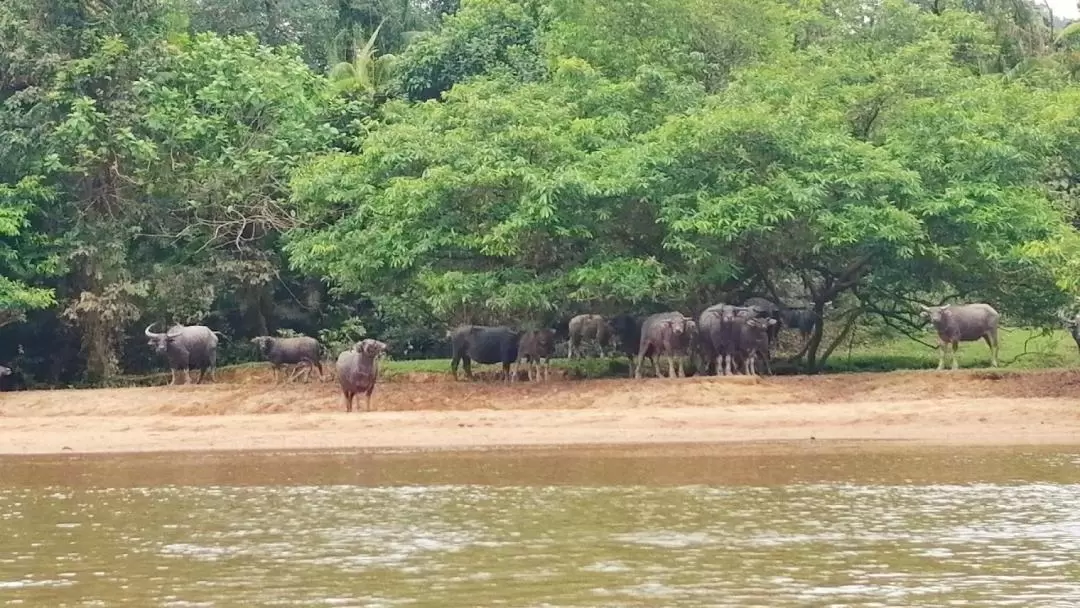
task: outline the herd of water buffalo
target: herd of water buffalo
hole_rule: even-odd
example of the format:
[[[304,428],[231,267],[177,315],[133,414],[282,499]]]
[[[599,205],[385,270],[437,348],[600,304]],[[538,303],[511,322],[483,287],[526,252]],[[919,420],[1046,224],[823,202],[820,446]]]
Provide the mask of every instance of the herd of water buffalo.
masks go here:
[[[623,314],[608,318],[595,314],[582,314],[571,318],[563,333],[552,329],[522,329],[506,326],[463,325],[446,332],[452,348],[451,369],[456,380],[460,364],[471,380],[471,363],[500,364],[505,381],[516,380],[521,363],[526,363],[529,380],[546,381],[559,334],[567,337],[567,358],[582,357],[584,342],[594,343],[602,357],[620,352],[629,359],[631,376],[641,378],[644,361],[648,359],[656,376],[663,376],[657,358],[666,358],[669,377],[684,377],[684,359],[696,359],[698,369],[708,374],[758,374],[758,360],[766,373],[771,373],[770,356],[782,326],[797,330],[805,342],[822,319],[812,309],[783,307],[763,298],[751,298],[739,306],[723,303],[710,306],[694,319],[676,311],[640,316]],[[919,313],[937,329],[939,348],[939,370],[945,367],[945,351],[952,350],[951,368],[957,369],[956,353],[959,342],[985,340],[991,351],[991,366],[998,366],[998,312],[985,302],[927,307],[923,305]],[[183,372],[186,383],[191,383],[190,369],[199,369],[198,383],[202,382],[207,370],[214,381],[219,333],[203,325],[176,325],[161,333],[152,331],[153,324],[144,330],[150,346],[167,360],[171,373],[170,385],[176,384],[178,372]],[[378,359],[388,348],[384,342],[365,338],[338,355],[335,370],[348,411],[352,411],[354,397],[364,394],[368,409],[378,374]],[[317,370],[322,379],[324,347],[313,337],[257,337],[251,341],[272,367],[276,381],[283,366],[295,366],[292,375]],[[1080,348],[1080,314],[1073,318],[1062,318]],[[0,365],[0,377],[11,374],[11,370]]]

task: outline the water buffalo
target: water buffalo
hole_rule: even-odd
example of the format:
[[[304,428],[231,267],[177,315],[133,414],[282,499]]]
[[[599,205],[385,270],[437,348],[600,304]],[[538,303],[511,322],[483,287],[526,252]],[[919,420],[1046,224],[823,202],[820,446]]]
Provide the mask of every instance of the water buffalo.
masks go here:
[[[1064,323],[1077,345],[1080,351],[1080,314],[1079,314],[1070,319],[1062,315],[1062,319]]]
[[[521,334],[517,330],[504,326],[485,326],[463,325],[450,332],[452,351],[451,367],[455,381],[458,377],[457,372],[459,362],[463,364],[467,378],[472,380],[471,361],[485,364],[502,363],[504,379],[509,382],[511,364],[517,361]]]
[[[365,411],[371,411],[371,397],[377,380],[378,372],[377,357],[387,349],[387,344],[373,339],[365,339],[353,345],[354,347],[339,354],[336,364],[336,375],[343,393],[346,412],[352,412],[354,396],[365,394]]]
[[[187,385],[191,383],[189,369],[195,367],[201,371],[197,383],[201,384],[206,370],[210,370],[211,381],[215,380],[216,363],[218,338],[217,333],[202,325],[188,326],[175,325],[163,333],[151,333],[152,324],[143,331],[148,338],[148,345],[152,347],[159,353],[165,355],[169,363],[172,376],[169,385],[176,385],[176,371],[183,369]]]
[[[657,377],[662,377],[655,356],[665,355],[668,361],[669,373],[668,377],[685,377],[682,356],[689,354],[693,333],[696,333],[696,323],[692,327],[687,323],[693,321],[678,312],[666,312],[651,315],[644,320],[641,327],[638,356],[634,372],[634,378],[641,378],[641,368],[646,357],[650,359]],[[678,365],[674,363],[678,356]]]
[[[580,346],[583,339],[595,341],[599,347],[600,357],[604,357],[604,349],[610,342],[613,330],[603,316],[594,314],[582,314],[574,317],[569,321],[568,330],[569,337],[568,358],[573,358],[576,349],[580,356]]]
[[[813,309],[801,307],[791,308],[784,307],[780,312],[781,316],[781,322],[783,326],[798,330],[798,331],[803,342],[807,342],[815,327],[820,321],[820,317]]]
[[[770,347],[775,344],[783,323],[780,306],[773,302],[761,297],[753,297],[748,299],[743,303],[743,307],[752,308],[758,312],[757,316],[763,318],[773,318],[777,323],[769,325],[768,332],[768,338]]]
[[[321,359],[321,346],[317,340],[308,336],[286,338],[282,337],[260,336],[252,339],[251,343],[255,344],[264,358],[272,364],[275,382],[277,382],[280,368],[285,365],[304,365],[308,372],[308,377],[313,367],[318,369],[320,380],[324,377]],[[296,371],[289,379],[296,376]]]
[[[555,340],[555,329],[540,329],[538,330],[529,330],[522,333],[519,341],[518,354],[511,377],[516,380],[520,364],[522,360],[526,361],[529,381],[533,380],[533,367],[537,368],[535,381],[541,381],[541,369],[543,373],[543,380],[547,381],[549,374],[550,359],[554,352]]]
[[[738,350],[744,362],[744,373],[748,375],[756,375],[756,360],[760,356],[767,372],[771,376],[769,341],[768,333],[770,328],[774,327],[778,324],[775,318],[767,317],[763,318],[750,316],[746,317],[737,317],[736,322],[739,331],[738,344]]]
[[[716,374],[721,375],[733,374],[737,368],[736,358],[741,356],[740,345],[741,333],[740,324],[743,319],[756,316],[758,310],[721,303],[709,307],[699,315],[698,323],[700,334],[701,350],[705,360],[705,368],[711,368],[715,364]]]
[[[999,347],[998,336],[999,313],[989,305],[984,303],[974,303],[970,304],[936,306],[932,307],[921,306],[920,316],[928,318],[937,330],[939,342],[939,359],[938,370],[943,370],[946,346],[952,344],[952,369],[958,369],[956,354],[959,342],[984,339],[990,348],[991,354],[991,365],[997,368]]]
[[[633,377],[635,368],[634,361],[638,351],[641,335],[643,319],[632,315],[622,314],[611,318],[609,323],[618,342],[618,347],[629,360],[629,376]]]

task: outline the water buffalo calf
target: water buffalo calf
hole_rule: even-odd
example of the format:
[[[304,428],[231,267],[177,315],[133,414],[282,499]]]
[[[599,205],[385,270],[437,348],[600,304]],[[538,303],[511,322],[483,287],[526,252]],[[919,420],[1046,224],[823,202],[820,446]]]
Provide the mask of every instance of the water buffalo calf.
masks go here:
[[[156,352],[165,355],[169,363],[172,375],[170,385],[176,385],[176,370],[183,370],[187,384],[191,383],[189,369],[193,367],[199,368],[200,372],[197,384],[201,384],[206,370],[210,370],[211,381],[215,380],[216,361],[218,340],[217,333],[202,325],[188,326],[175,325],[163,333],[151,333],[152,324],[143,331],[148,338],[148,345],[154,348]]]
[[[757,375],[756,360],[760,355],[768,375],[772,374],[769,360],[770,356],[769,341],[769,330],[777,325],[776,319],[769,317],[764,318],[754,317],[737,317],[736,322],[739,331],[738,344],[738,350],[744,361],[744,373],[748,375]]]
[[[378,356],[386,350],[387,344],[373,339],[364,339],[354,345],[352,349],[344,351],[338,356],[336,364],[336,374],[343,393],[346,412],[352,412],[354,396],[365,394],[365,411],[371,411],[371,397],[378,377]]]
[[[450,333],[452,352],[451,366],[453,375],[456,381],[459,363],[463,363],[466,377],[472,380],[471,361],[485,364],[502,363],[504,379],[509,383],[511,365],[517,361],[521,334],[512,328],[504,326],[493,327],[485,326],[464,325],[457,328]]]
[[[321,359],[321,346],[316,339],[307,336],[295,337],[282,337],[260,336],[251,340],[258,348],[263,357],[272,364],[275,382],[278,382],[278,372],[283,365],[305,365],[310,376],[311,367],[318,368],[320,380],[324,377]],[[296,371],[290,378],[295,377]]]
[[[573,358],[575,350],[580,354],[580,346],[583,339],[597,342],[600,357],[604,357],[604,348],[609,345],[613,330],[603,316],[594,314],[582,314],[574,317],[569,321],[568,330],[569,335],[568,358]]]
[[[526,360],[528,377],[530,381],[534,380],[533,373],[534,365],[536,369],[535,381],[541,381],[541,369],[543,373],[543,380],[547,382],[549,375],[550,359],[554,352],[555,338],[555,331],[552,329],[526,330],[520,337],[518,349],[518,357],[515,363],[511,378],[516,381],[519,366],[522,360]]]
[[[984,303],[972,303],[970,304],[936,306],[932,307],[922,306],[920,316],[928,318],[937,330],[939,342],[939,359],[938,370],[943,370],[946,346],[952,344],[952,369],[958,369],[956,354],[959,341],[975,341],[981,338],[987,342],[991,352],[991,367],[998,367],[998,329],[999,313],[989,305]]]

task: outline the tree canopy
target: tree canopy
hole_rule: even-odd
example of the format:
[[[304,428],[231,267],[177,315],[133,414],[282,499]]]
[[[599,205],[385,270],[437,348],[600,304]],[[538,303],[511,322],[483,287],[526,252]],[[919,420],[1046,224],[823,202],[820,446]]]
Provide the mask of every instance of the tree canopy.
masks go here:
[[[32,332],[46,332],[70,347],[28,356],[43,381],[97,380],[145,366],[135,336],[151,321],[210,322],[232,336],[358,328],[387,337],[399,352],[434,356],[447,325],[459,322],[549,323],[577,312],[699,311],[712,304],[757,295],[804,302],[821,313],[829,302],[842,302],[845,323],[870,315],[909,326],[914,303],[982,299],[1019,324],[1047,324],[1080,293],[1080,103],[1077,37],[1031,1],[676,0],[525,0],[282,2],[126,0],[105,5],[74,3],[43,13],[35,2],[0,5],[0,324],[8,323],[1,361]],[[833,349],[818,331],[806,350],[808,368],[817,368]]]

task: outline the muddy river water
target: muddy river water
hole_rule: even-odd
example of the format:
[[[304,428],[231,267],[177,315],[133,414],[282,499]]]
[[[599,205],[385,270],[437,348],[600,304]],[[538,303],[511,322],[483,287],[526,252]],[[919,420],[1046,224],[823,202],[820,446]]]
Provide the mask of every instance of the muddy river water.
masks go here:
[[[1080,606],[1080,448],[901,449],[870,453],[857,448],[796,451],[677,447],[448,453],[247,453],[0,458],[0,606],[463,606]]]

